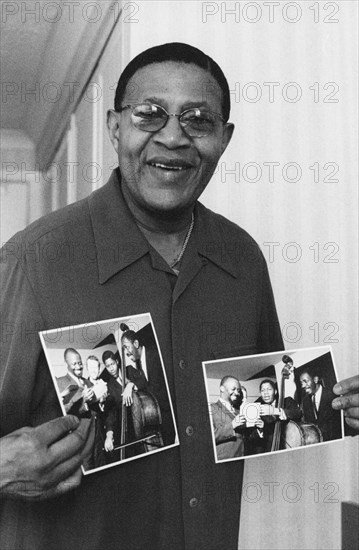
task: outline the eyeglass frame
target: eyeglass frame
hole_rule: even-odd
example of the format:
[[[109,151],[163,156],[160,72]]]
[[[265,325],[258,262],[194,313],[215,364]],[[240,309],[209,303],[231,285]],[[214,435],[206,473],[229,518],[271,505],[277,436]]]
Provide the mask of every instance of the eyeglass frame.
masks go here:
[[[200,136],[192,136],[186,132],[186,126],[182,125],[180,119],[186,112],[200,110],[199,106],[186,109],[179,114],[174,113],[170,113],[163,107],[157,104],[153,103],[145,102],[140,103],[128,104],[121,107],[114,112],[120,113],[126,109],[131,108],[133,115],[133,109],[140,105],[147,105],[156,107],[164,111],[167,116],[167,118],[162,126],[156,130],[148,130],[141,128],[139,128],[133,123],[136,128],[142,131],[150,133],[154,133],[159,131],[165,127],[168,121],[169,117],[173,116],[178,118],[181,127],[186,134],[190,137],[198,137],[196,138],[205,137],[212,134],[210,133],[212,132],[204,134]],[[208,112],[220,118],[225,125],[227,123],[223,116],[218,113],[213,111],[209,109],[204,109]]]

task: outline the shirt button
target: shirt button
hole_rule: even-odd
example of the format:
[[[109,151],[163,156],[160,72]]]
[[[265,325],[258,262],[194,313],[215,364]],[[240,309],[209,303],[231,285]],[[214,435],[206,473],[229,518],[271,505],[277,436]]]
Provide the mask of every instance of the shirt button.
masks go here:
[[[183,370],[186,368],[186,363],[182,358],[179,362],[179,368]]]
[[[198,506],[199,502],[197,498],[191,498],[189,502],[190,507],[193,508],[197,506]]]
[[[188,436],[192,436],[194,432],[194,428],[191,426],[187,426],[186,429],[186,433]]]

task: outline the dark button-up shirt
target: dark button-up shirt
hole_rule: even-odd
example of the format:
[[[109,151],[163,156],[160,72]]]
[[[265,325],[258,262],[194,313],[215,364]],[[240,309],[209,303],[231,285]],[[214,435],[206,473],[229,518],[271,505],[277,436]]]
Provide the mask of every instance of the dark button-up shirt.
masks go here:
[[[109,183],[86,199],[43,218],[13,238],[3,249],[2,356],[0,373],[2,436],[26,425],[35,426],[61,414],[46,361],[41,348],[38,331],[149,312],[152,316],[162,353],[178,428],[180,445],[85,477],[78,489],[51,501],[36,503],[7,500],[1,502],[0,546],[4,549],[77,549],[96,550],[100,548],[206,550],[237,548],[243,461],[215,465],[207,398],[201,362],[205,360],[283,349],[266,265],[258,246],[244,230],[197,203],[195,210],[195,226],[183,258],[178,280],[166,263],[150,246],[139,230],[122,196],[118,174],[113,173]]]

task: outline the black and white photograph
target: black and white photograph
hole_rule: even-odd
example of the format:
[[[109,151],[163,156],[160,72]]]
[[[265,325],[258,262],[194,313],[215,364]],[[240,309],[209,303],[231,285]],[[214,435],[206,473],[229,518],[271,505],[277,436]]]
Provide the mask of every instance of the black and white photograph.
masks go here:
[[[233,460],[281,451],[287,451],[341,439],[344,437],[343,418],[342,412],[333,410],[331,403],[335,396],[331,389],[338,380],[331,349],[318,347],[284,352],[234,358],[202,363],[207,391],[214,449],[216,461]]]
[[[65,414],[75,415],[80,419],[87,418],[93,421],[94,443],[91,452],[86,456],[82,465],[85,474],[93,473],[105,468],[158,451],[167,449],[179,443],[166,376],[161,355],[150,314],[145,314],[119,319],[114,319],[76,326],[64,327],[40,333],[41,340],[62,409]]]
[[[359,1],[349,0],[0,0],[1,91],[0,96],[0,283],[1,287],[0,432],[0,550],[219,550],[357,550],[359,526],[358,226],[358,101]],[[256,370],[236,376],[243,398],[236,421],[250,438],[238,437],[228,452],[241,454],[244,459],[217,458],[208,403],[221,403],[220,375],[208,393],[202,364],[269,354],[278,354],[263,386]],[[130,325],[148,314],[162,362],[166,393],[153,382],[146,354],[149,382],[121,345],[122,331],[97,336],[95,327],[116,319],[137,333],[144,328]],[[294,372],[299,372],[298,359],[301,350],[330,347],[337,376],[313,372],[294,390],[291,373],[284,381],[284,402],[280,404],[284,355],[293,356]],[[314,390],[321,407],[329,394],[334,417],[342,416],[342,437],[328,442],[326,427],[312,413],[309,395]],[[143,392],[150,392],[162,415],[139,431],[134,409]],[[312,435],[324,441],[287,450],[267,450],[295,425],[298,437]],[[65,327],[78,327],[67,341],[55,342]]]

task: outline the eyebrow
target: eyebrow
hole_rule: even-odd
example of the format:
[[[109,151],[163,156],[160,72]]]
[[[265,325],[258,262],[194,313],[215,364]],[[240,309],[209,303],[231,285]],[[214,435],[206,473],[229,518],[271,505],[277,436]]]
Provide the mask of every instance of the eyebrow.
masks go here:
[[[189,101],[184,103],[182,107],[182,111],[189,109],[194,108],[204,107],[209,110],[213,110],[212,109],[206,101],[198,100],[200,101]],[[154,97],[149,97],[145,98],[142,102],[156,104],[163,107],[163,103],[166,103],[166,99]]]

